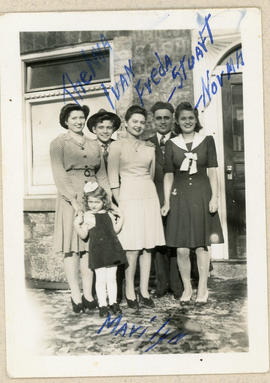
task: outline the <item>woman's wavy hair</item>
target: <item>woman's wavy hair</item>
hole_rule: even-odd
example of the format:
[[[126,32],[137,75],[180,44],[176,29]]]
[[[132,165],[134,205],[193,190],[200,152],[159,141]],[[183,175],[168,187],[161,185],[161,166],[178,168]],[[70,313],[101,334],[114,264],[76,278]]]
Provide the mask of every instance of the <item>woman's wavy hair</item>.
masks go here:
[[[131,105],[127,110],[125,116],[125,120],[126,122],[130,119],[133,114],[142,114],[145,118],[146,121],[147,117],[147,111],[145,109],[138,105]]]
[[[198,116],[198,110],[191,105],[191,103],[187,102],[181,102],[177,107],[175,111],[175,133],[178,134],[182,133],[182,130],[178,122],[181,112],[185,110],[190,111],[194,113],[196,119],[195,132],[198,132],[203,128],[200,123]]]
[[[86,211],[89,210],[88,203],[88,198],[91,197],[97,198],[101,200],[103,203],[103,207],[106,211],[110,210],[111,206],[111,202],[109,197],[105,190],[100,186],[98,186],[95,190],[90,192],[84,193],[84,197],[83,195],[85,209]]]

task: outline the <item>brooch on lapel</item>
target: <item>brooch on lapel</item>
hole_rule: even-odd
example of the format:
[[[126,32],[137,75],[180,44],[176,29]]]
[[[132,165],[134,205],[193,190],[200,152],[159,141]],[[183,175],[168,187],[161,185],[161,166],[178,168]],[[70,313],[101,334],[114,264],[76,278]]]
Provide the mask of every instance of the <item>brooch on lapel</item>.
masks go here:
[[[176,187],[172,192],[171,194],[175,196],[176,194],[177,196],[177,192]]]

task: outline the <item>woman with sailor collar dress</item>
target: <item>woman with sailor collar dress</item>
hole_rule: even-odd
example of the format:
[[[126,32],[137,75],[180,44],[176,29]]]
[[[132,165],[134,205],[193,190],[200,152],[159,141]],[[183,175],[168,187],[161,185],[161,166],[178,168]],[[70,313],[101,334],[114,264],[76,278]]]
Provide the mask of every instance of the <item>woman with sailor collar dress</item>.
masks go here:
[[[184,291],[180,300],[181,304],[189,303],[192,295],[192,288],[190,278],[190,260],[189,255],[190,249],[195,249],[196,253],[199,273],[199,280],[197,296],[196,300],[197,304],[203,304],[207,302],[208,297],[207,282],[210,258],[208,248],[213,243],[223,243],[224,241],[218,211],[218,183],[216,169],[218,165],[214,140],[212,136],[203,136],[197,132],[202,128],[198,119],[197,109],[195,111],[190,103],[182,102],[176,109],[175,115],[177,123],[176,127],[180,134],[166,143],[165,156],[165,173],[164,183],[165,203],[161,210],[163,215],[167,215],[166,242],[168,246],[177,248],[177,260],[184,286]]]
[[[56,253],[62,253],[64,256],[64,267],[66,276],[71,292],[71,299],[73,311],[78,313],[87,309],[93,309],[97,306],[92,294],[92,287],[93,273],[88,267],[88,250],[89,246],[87,242],[80,239],[74,228],[74,217],[83,210],[83,190],[85,183],[92,181],[96,181],[107,190],[110,196],[111,194],[106,173],[105,168],[101,163],[101,153],[100,148],[96,141],[88,139],[83,133],[85,122],[90,110],[87,106],[80,106],[74,103],[69,103],[62,107],[59,118],[60,124],[63,128],[67,129],[67,133],[61,134],[52,141],[50,147],[50,152],[52,171],[57,190],[54,238],[54,248]],[[83,295],[81,296],[79,280],[79,270],[80,268],[82,279]]]

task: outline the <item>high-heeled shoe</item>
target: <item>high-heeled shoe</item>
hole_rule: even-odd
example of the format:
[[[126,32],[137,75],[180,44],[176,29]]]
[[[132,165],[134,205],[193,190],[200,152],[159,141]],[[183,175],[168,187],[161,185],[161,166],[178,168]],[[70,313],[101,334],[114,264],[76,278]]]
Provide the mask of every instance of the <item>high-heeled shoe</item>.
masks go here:
[[[126,301],[129,308],[136,309],[140,308],[139,307],[138,303],[136,299],[136,298],[133,300],[128,299],[125,295],[125,297]]]
[[[201,299],[196,298],[195,305],[199,306],[204,305],[208,302],[208,297],[209,293],[207,289],[205,296]]]
[[[190,295],[188,295],[184,296],[185,292],[184,291],[180,299],[180,303],[182,306],[189,305],[191,301],[192,293],[192,289]]]
[[[84,296],[83,294],[82,296],[82,304],[85,310],[86,309],[93,310],[97,307],[97,303],[96,300],[90,301],[87,300]]]
[[[72,308],[74,313],[78,313],[82,312],[80,311],[85,312],[84,307],[82,303],[76,304],[73,300],[71,296],[71,298]]]
[[[149,298],[144,298],[140,291],[138,294],[139,298],[139,302],[142,303],[143,306],[148,307],[153,307],[151,308],[155,307],[155,304],[151,297]]]

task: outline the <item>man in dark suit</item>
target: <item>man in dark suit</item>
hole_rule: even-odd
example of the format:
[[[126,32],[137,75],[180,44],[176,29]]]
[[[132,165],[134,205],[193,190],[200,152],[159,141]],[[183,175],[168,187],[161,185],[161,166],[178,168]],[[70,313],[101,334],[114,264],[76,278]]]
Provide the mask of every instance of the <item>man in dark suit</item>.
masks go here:
[[[161,208],[164,202],[164,195],[163,186],[165,157],[164,159],[165,145],[166,141],[176,136],[172,131],[173,125],[173,121],[174,107],[169,103],[157,102],[152,106],[151,110],[153,114],[153,120],[156,130],[155,135],[149,139],[149,140],[155,144],[156,150],[156,159],[155,176],[154,180],[160,203]],[[156,296],[161,297],[166,294],[171,289],[176,299],[181,297],[183,290],[183,284],[178,269],[175,249],[169,248],[165,246],[160,247],[156,247],[153,253],[157,284],[156,287]],[[166,224],[166,216],[163,219],[164,227]]]

